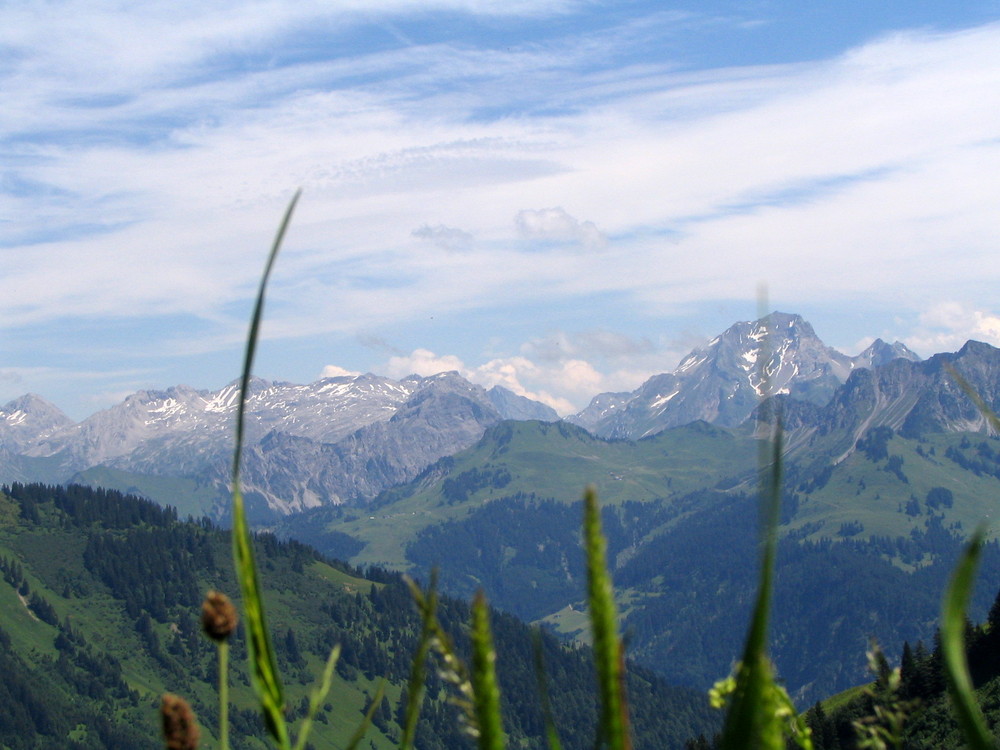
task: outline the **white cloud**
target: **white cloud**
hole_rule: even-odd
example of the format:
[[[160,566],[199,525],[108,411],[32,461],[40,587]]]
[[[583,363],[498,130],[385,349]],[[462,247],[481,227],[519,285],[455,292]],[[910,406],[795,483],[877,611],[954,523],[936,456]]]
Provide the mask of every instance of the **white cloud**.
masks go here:
[[[447,355],[439,356],[429,350],[420,348],[415,350],[409,355],[392,356],[389,360],[386,367],[386,374],[390,377],[397,379],[413,374],[426,377],[445,372],[456,371],[464,375],[468,372],[461,360],[453,355]]]
[[[511,47],[482,47],[460,40],[371,51],[351,45],[352,29],[423,11],[427,4],[400,0],[369,10],[368,4],[288,3],[89,3],[79,0],[51,5],[15,3],[0,8],[4,42],[15,53],[0,75],[6,105],[0,130],[8,176],[1,185],[4,282],[0,316],[9,330],[83,320],[195,320],[198,325],[148,335],[149,353],[215,352],[240,340],[264,254],[286,201],[299,184],[306,189],[273,280],[264,335],[273,338],[386,332],[432,316],[451,325],[502,329],[509,319],[554,302],[578,317],[567,326],[604,325],[605,340],[538,341],[487,366],[465,366],[475,353],[400,355],[391,364],[397,375],[447,368],[501,379],[565,405],[601,390],[632,389],[647,374],[670,369],[663,346],[615,338],[625,316],[673,316],[721,300],[747,300],[763,277],[783,304],[883,306],[914,314],[954,299],[965,313],[957,323],[926,322],[906,343],[924,352],[964,337],[996,338],[988,302],[1000,279],[1000,216],[993,205],[1000,184],[1000,25],[944,34],[909,33],[881,39],[833,59],[814,63],[682,72],[632,25],[581,36],[559,36]],[[433,6],[471,13],[562,14],[576,7],[572,2],[497,4],[443,0]],[[329,30],[337,55],[293,58],[300,31]],[[414,238],[456,251],[474,246],[476,252],[418,252]],[[545,253],[517,252],[525,246],[545,246]]]
[[[593,362],[578,356],[549,356],[534,342],[521,348],[539,353],[540,357],[533,359],[527,356],[518,355],[493,358],[480,365],[470,366],[456,355],[439,355],[425,349],[417,349],[408,355],[391,357],[384,368],[386,375],[398,379],[410,374],[428,376],[447,371],[456,371],[468,380],[488,388],[499,385],[519,395],[539,401],[553,408],[561,415],[571,414],[585,407],[594,396],[601,392],[633,390],[646,379],[663,369],[643,370],[622,368],[603,370]],[[634,365],[641,363],[622,356],[622,360]]]
[[[558,243],[576,243],[590,250],[604,248],[607,244],[607,239],[591,221],[580,222],[560,207],[535,210],[524,209],[518,212],[515,218],[515,225],[522,239]]]
[[[967,340],[974,340],[1000,347],[1000,315],[989,311],[973,309],[959,302],[947,302],[939,304],[920,314],[918,326],[914,333],[904,339],[904,343],[912,349],[926,355],[947,351],[957,351]]]
[[[413,237],[428,241],[441,248],[450,251],[465,251],[471,249],[474,239],[472,235],[460,229],[440,225],[430,226],[426,224],[410,232]]]
[[[339,366],[330,364],[332,365],[327,365],[321,370],[320,378],[351,377],[357,376],[361,374],[360,372],[349,370]]]

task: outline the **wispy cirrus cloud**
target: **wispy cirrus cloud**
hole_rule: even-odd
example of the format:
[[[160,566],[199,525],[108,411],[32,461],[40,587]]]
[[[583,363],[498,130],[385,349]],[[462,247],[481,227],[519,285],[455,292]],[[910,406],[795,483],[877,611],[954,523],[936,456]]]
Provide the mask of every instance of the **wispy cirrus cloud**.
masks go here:
[[[405,353],[421,349],[417,321],[433,320],[461,341],[452,350],[470,373],[495,360],[494,377],[508,371],[568,404],[586,389],[628,380],[669,358],[638,349],[605,359],[596,339],[552,359],[521,349],[556,305],[562,328],[636,331],[638,327],[750,297],[763,277],[786,308],[853,306],[902,316],[895,337],[920,336],[919,313],[957,298],[969,310],[988,310],[1000,269],[994,248],[1000,225],[991,198],[1000,191],[1000,25],[945,32],[904,31],[814,59],[700,67],[681,55],[687,34],[752,34],[756,19],[718,10],[681,14],[637,6],[636,16],[604,17],[589,3],[400,2],[380,5],[305,3],[149,3],[134,7],[116,3],[9,4],[0,10],[3,41],[11,53],[0,67],[6,107],[0,138],[4,161],[0,237],[6,284],[0,315],[11,332],[85,319],[110,331],[115,320],[145,320],[154,328],[137,346],[147,365],[158,352],[214,354],[239,344],[263,249],[292,190],[306,188],[273,286],[266,333],[270,342],[309,339],[324,342],[412,329],[393,344]],[[450,37],[432,22],[436,13],[450,14]]]

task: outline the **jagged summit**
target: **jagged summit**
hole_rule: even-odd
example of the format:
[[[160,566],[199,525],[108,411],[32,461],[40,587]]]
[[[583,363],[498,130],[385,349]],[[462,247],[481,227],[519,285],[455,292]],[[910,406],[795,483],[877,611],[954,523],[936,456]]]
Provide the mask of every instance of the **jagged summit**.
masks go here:
[[[554,410],[497,386],[489,392],[453,371],[426,377],[411,375],[399,381],[371,374],[329,377],[304,385],[253,378],[248,389],[244,488],[263,499],[258,506],[271,512],[289,512],[320,504],[368,500],[384,488],[408,480],[433,461],[473,444],[488,426],[505,419],[558,420]],[[0,481],[31,479],[23,459],[46,464],[60,481],[87,479],[80,474],[100,467],[127,475],[186,477],[201,487],[215,487],[222,498],[228,481],[239,381],[234,381],[215,391],[201,391],[182,385],[162,390],[141,390],[130,395],[121,402],[76,424],[39,396],[26,395],[0,409]]]
[[[29,393],[15,399],[0,407],[0,444],[9,450],[19,452],[42,436],[46,436],[72,425],[73,421],[58,408],[43,398],[33,393]]]
[[[825,404],[854,369],[878,365],[895,358],[919,359],[900,342],[890,345],[878,340],[856,357],[849,357],[825,345],[808,322],[798,315],[776,311],[755,321],[738,322],[704,346],[691,352],[673,372],[654,376],[631,394],[601,394],[584,410],[569,419],[603,437],[636,439],[699,419],[724,426],[737,426],[748,417],[762,398],[770,394],[786,394],[820,405]]]

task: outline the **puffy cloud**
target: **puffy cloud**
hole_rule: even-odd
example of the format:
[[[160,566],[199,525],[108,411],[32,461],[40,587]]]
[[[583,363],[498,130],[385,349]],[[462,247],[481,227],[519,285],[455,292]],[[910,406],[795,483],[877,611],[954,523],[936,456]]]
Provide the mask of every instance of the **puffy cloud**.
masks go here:
[[[607,244],[607,238],[591,221],[581,222],[569,214],[561,206],[536,210],[522,210],[515,216],[515,224],[520,236],[527,240],[538,240],[548,243],[572,243],[581,245],[590,250],[604,248]]]
[[[946,302],[935,306],[920,314],[917,330],[911,335],[903,339],[905,344],[921,354],[928,355],[944,351],[955,351],[970,339],[1000,346],[1000,316],[992,312],[976,309],[958,302]]]
[[[391,356],[386,367],[386,374],[390,377],[399,379],[414,374],[425,377],[448,371],[457,371],[461,374],[467,376],[468,371],[461,360],[456,355],[447,355],[439,356],[427,349],[420,348],[407,355]]]
[[[339,366],[330,364],[324,367],[320,375],[321,378],[330,378],[348,376],[356,376],[361,374],[360,372],[348,370]]]
[[[662,369],[641,367],[643,360],[622,359],[626,367],[608,367],[605,358],[591,360],[580,356],[556,355],[533,342],[521,348],[542,354],[536,357],[521,355],[494,358],[480,365],[471,366],[455,355],[439,355],[427,349],[417,349],[410,354],[391,357],[384,369],[388,377],[401,378],[411,374],[428,376],[447,371],[456,371],[469,380],[486,388],[501,386],[517,394],[546,404],[564,416],[580,410],[599,392],[633,390],[646,379]],[[546,341],[570,342],[572,338],[563,334],[555,334]],[[577,343],[566,345],[576,351]]]
[[[416,238],[428,241],[441,248],[450,251],[466,251],[472,248],[474,237],[470,234],[460,229],[439,225],[434,226],[424,225],[412,231],[411,235]]]

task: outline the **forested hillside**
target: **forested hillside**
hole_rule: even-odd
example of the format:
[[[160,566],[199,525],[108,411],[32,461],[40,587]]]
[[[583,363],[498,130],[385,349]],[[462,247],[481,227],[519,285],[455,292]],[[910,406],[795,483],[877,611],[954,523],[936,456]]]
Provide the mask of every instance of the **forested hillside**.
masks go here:
[[[877,705],[886,715],[890,712],[901,719],[903,746],[908,750],[931,750],[964,746],[964,742],[946,693],[946,683],[939,631],[935,633],[932,643],[917,642],[914,647],[908,642],[903,643],[898,669],[898,687],[893,689],[891,670],[883,669],[871,685],[814,705],[806,715],[813,732],[815,750],[853,750],[857,745],[856,721],[871,722]],[[978,702],[993,733],[1000,729],[1000,595],[999,593],[984,623],[974,626],[968,622],[966,629],[966,653]]]
[[[422,574],[438,565],[445,590],[465,598],[482,585],[493,604],[530,621],[542,620],[568,636],[587,637],[580,592],[584,561],[579,549],[580,494],[586,481],[598,485],[624,631],[630,634],[630,655],[670,679],[705,690],[727,670],[740,647],[756,584],[758,504],[755,494],[757,442],[754,432],[693,423],[635,442],[601,440],[572,425],[506,422],[490,429],[476,446],[439,462],[414,482],[384,493],[366,513],[351,508],[323,509],[285,521],[279,532],[362,562],[378,562]],[[777,564],[772,654],[783,680],[798,701],[808,704],[866,680],[865,648],[875,636],[895,658],[902,641],[931,640],[942,590],[968,531],[990,516],[1000,491],[1000,440],[983,434],[934,432],[906,438],[884,424],[862,432],[855,450],[836,464],[842,433],[828,432],[811,447],[792,446],[787,455]],[[1000,547],[992,540],[983,551],[983,581],[1000,581]],[[991,584],[977,588],[971,612],[984,617],[994,594]]]
[[[0,685],[0,745],[12,748],[158,748],[155,709],[164,690],[187,696],[209,736],[216,730],[215,653],[196,622],[203,593],[210,587],[234,594],[238,589],[231,572],[229,535],[206,521],[179,521],[174,510],[111,491],[14,484],[0,494],[0,663],[5,679]],[[261,534],[256,549],[291,717],[304,716],[309,689],[333,643],[343,645],[333,692],[321,710],[312,736],[315,747],[337,747],[355,729],[383,677],[389,682],[369,735],[370,748],[390,748],[398,737],[398,706],[417,641],[418,624],[408,589],[397,575],[373,568],[366,574],[326,559],[304,545]],[[684,739],[716,726],[702,695],[669,687],[649,672],[635,667],[628,678],[637,744],[646,747],[682,747]],[[541,748],[543,736],[528,629],[511,615],[493,615],[506,728],[513,744]],[[542,638],[553,706],[564,748],[591,747],[596,717],[593,671],[587,651],[567,647],[548,635]],[[233,646],[231,735],[237,747],[263,747],[263,728],[250,693],[242,629],[238,629]],[[440,679],[432,669],[418,733],[418,748],[468,747]],[[443,599],[438,615],[464,653],[468,608],[459,600]]]

